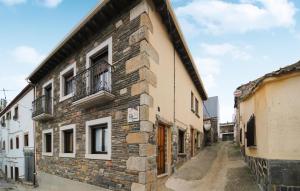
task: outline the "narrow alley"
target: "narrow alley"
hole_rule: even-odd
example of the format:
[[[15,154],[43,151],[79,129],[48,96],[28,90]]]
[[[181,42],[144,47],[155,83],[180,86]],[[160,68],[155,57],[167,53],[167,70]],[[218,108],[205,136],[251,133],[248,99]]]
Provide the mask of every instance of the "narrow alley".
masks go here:
[[[159,190],[162,191],[200,191],[198,190],[205,191],[260,191],[255,181],[241,155],[238,148],[231,142],[222,142],[213,146],[207,147],[190,161],[185,164],[172,176],[167,179],[159,179]]]

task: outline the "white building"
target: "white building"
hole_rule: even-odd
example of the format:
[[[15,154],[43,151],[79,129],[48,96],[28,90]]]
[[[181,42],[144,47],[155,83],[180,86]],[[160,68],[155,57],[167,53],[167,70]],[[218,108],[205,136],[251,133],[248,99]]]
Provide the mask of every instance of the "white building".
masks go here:
[[[8,179],[17,180],[25,180],[25,172],[27,175],[26,181],[28,178],[28,173],[32,174],[34,166],[34,156],[28,160],[25,161],[24,153],[34,153],[34,140],[33,123],[31,113],[32,107],[32,103],[34,99],[34,92],[32,87],[28,85],[12,100],[8,106],[3,109],[0,113],[1,125],[0,142],[1,140],[1,169]]]

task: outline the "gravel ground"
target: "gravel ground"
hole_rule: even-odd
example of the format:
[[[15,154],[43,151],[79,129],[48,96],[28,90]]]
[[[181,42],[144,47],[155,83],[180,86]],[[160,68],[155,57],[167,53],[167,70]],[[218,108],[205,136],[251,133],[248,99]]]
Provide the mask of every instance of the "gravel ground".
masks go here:
[[[238,147],[234,146],[234,144],[230,142],[223,142],[207,147],[191,160],[184,164],[173,176],[159,180],[159,191],[228,191],[260,191],[251,174],[248,168],[243,160]]]

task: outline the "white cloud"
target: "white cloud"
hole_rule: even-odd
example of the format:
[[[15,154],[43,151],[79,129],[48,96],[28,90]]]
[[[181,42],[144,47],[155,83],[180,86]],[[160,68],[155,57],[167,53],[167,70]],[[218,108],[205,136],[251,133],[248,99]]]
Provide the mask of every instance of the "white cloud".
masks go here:
[[[62,1],[63,0],[37,0],[38,2],[44,6],[51,8],[57,7]]]
[[[249,53],[243,50],[245,49],[246,50],[250,48],[248,47],[242,47],[236,46],[232,44],[228,43],[216,44],[211,44],[203,43],[199,45],[201,46],[200,47],[204,53],[209,55],[212,56],[227,56],[227,55],[235,59],[240,60],[247,60],[251,57]]]
[[[238,3],[227,2],[219,0],[195,0],[183,6],[176,9],[176,12],[180,19],[184,19],[197,28],[200,28],[205,31],[210,33],[219,34],[232,32],[233,33],[241,33],[258,30],[263,30],[278,27],[291,28],[295,25],[295,21],[294,17],[296,12],[296,8],[294,4],[287,0],[243,0]]]
[[[20,46],[18,47],[17,47],[11,52],[12,60],[17,63],[24,64],[37,64],[42,61],[45,57],[46,56],[40,53],[35,49],[31,47],[27,46]]]
[[[204,85],[206,89],[210,89],[214,87],[216,87],[216,78],[219,74],[220,72],[220,68],[221,64],[219,60],[211,58],[196,58],[196,61],[198,69],[199,70],[204,83]]]
[[[0,3],[4,4],[8,6],[12,6],[22,4],[26,2],[26,0],[0,0]]]

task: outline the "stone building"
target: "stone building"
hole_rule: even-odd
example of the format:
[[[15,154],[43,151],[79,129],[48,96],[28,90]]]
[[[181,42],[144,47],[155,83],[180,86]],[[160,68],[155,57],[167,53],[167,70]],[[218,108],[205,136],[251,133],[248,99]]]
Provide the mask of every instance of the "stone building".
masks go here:
[[[227,141],[231,140],[234,141],[235,135],[234,136],[235,132],[234,134],[235,127],[235,123],[233,122],[228,122],[226,123],[221,123],[220,126],[220,139],[223,141]]]
[[[84,190],[91,185],[97,186],[114,190],[156,190],[157,178],[162,176],[171,174],[179,162],[190,158],[198,152],[203,138],[203,117],[202,102],[208,98],[191,55],[188,49],[169,1],[157,0],[149,1],[143,0],[105,0],[100,3],[50,54],[30,75],[28,79],[35,87],[35,100],[33,104],[33,118],[36,122],[36,161],[38,182],[41,186],[46,185],[50,186],[52,190]]]
[[[33,155],[34,153],[34,141],[33,122],[31,117],[31,113],[32,103],[34,96],[33,88],[28,84],[0,113],[1,125],[0,133],[1,153],[1,169],[5,177],[13,181],[22,181],[31,182],[33,181],[34,161]],[[30,155],[32,156],[30,165],[26,157]]]
[[[220,117],[219,110],[219,100],[218,96],[213,96],[215,97],[210,97],[205,101],[204,102],[203,107],[203,111],[204,123],[209,123],[211,124],[211,128],[210,129],[205,131],[205,134],[206,144],[209,144],[214,143],[218,141],[219,133],[220,129],[219,128],[219,121]]]
[[[236,116],[237,127],[239,128],[240,147],[245,156],[246,160],[255,176],[257,181],[262,189],[267,191],[280,190],[300,190],[300,138],[300,130],[299,126],[300,122],[300,118],[299,114],[300,104],[299,100],[300,92],[299,86],[300,80],[300,62],[298,62],[265,75],[255,80],[241,86],[237,88],[235,100]]]

